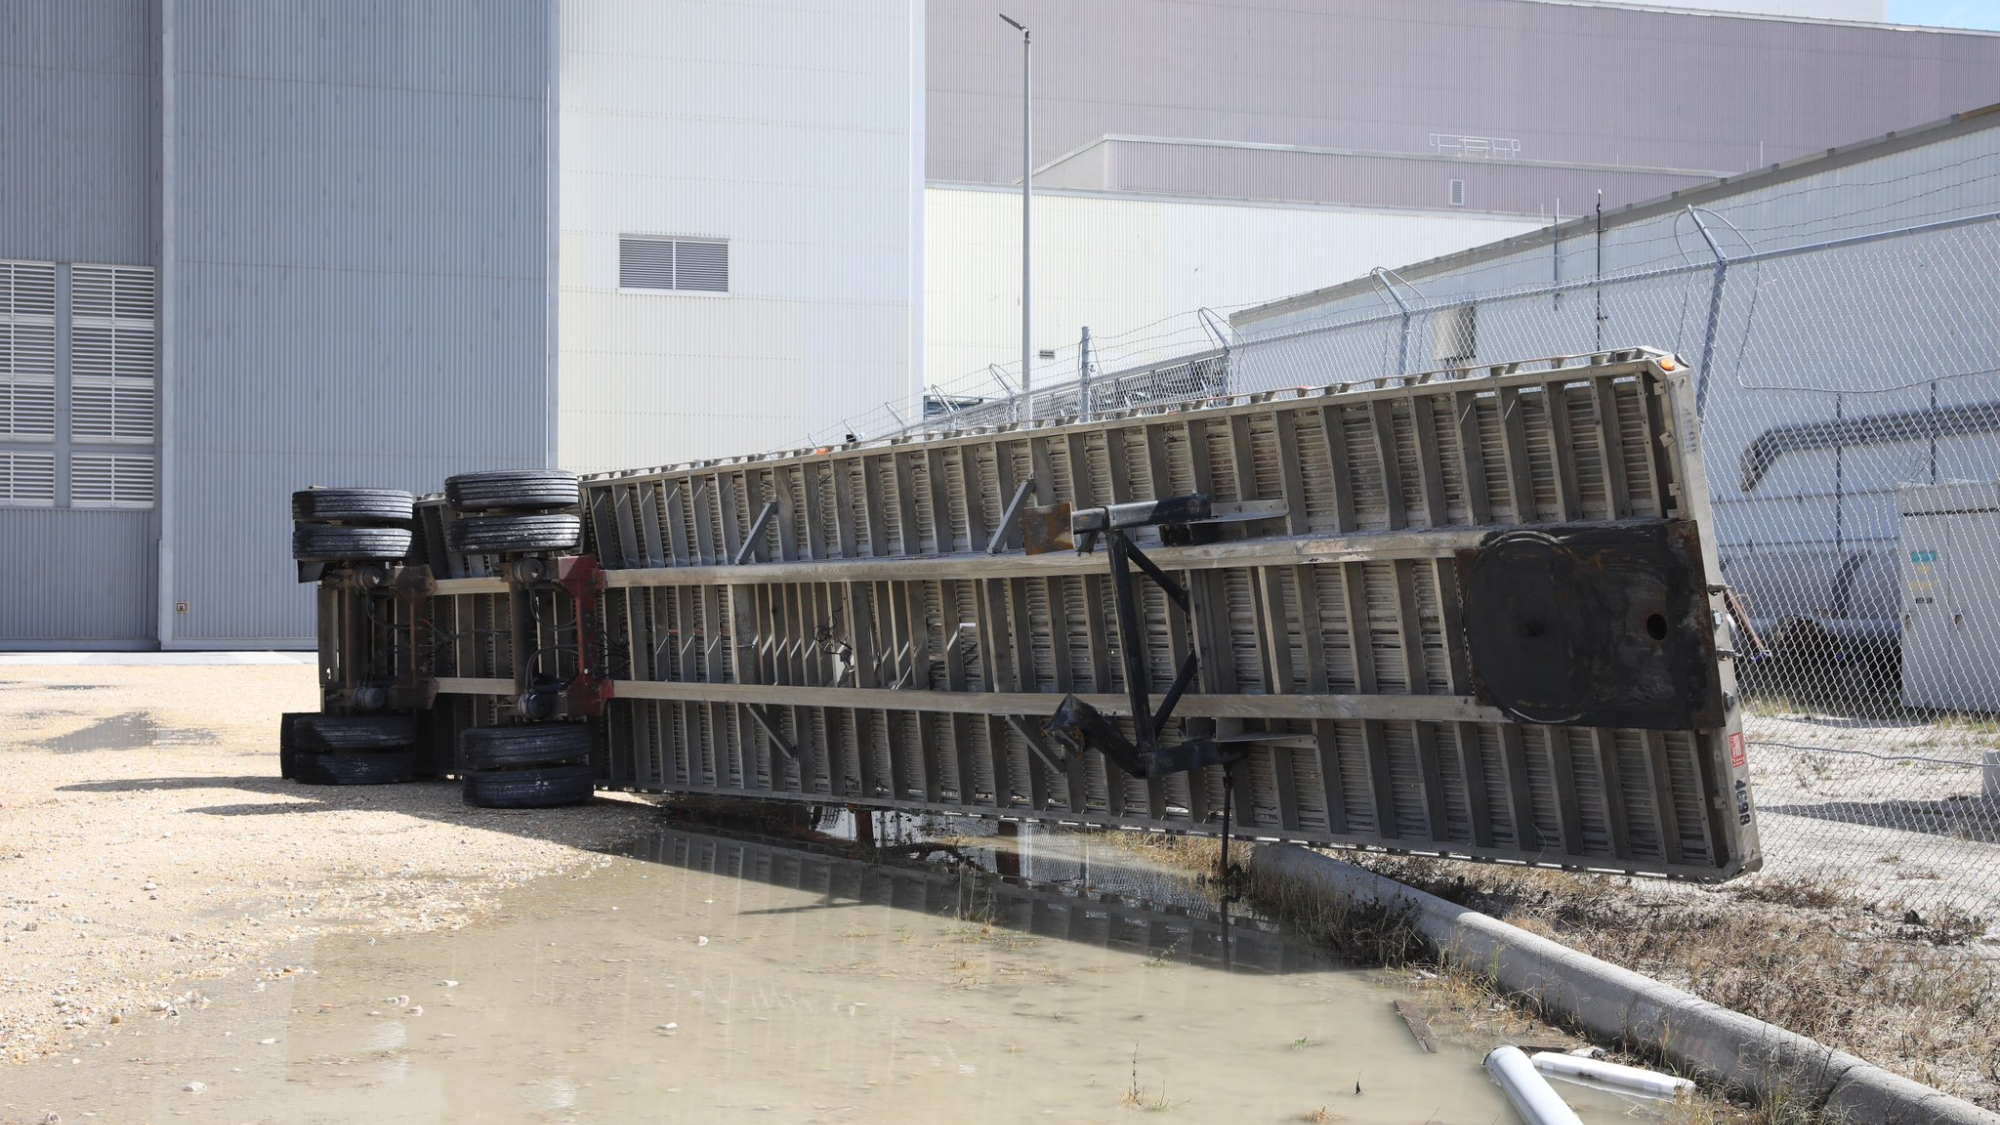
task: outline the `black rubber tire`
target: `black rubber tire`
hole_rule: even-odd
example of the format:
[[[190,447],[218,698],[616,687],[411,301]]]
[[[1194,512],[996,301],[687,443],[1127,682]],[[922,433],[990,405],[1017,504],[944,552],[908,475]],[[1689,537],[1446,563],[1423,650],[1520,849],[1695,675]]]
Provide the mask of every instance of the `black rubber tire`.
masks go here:
[[[411,493],[395,490],[338,488],[317,488],[293,492],[291,501],[293,519],[304,522],[323,522],[332,521],[350,524],[406,524],[414,519],[414,497]]]
[[[446,479],[445,488],[446,501],[457,511],[472,512],[509,509],[548,509],[574,507],[580,502],[579,479],[576,474],[558,470],[532,469],[459,474]]]
[[[305,713],[292,717],[290,732],[295,765],[308,754],[401,749],[409,746],[416,740],[416,724],[412,717],[404,715],[331,715],[320,713]]]
[[[580,515],[562,513],[535,515],[499,515],[461,518],[447,525],[447,537],[453,549],[463,554],[491,554],[526,551],[567,550],[575,548],[581,540],[582,530]]]
[[[541,768],[467,773],[463,782],[463,798],[466,805],[484,808],[546,808],[577,804],[590,800],[594,794],[593,770],[589,765],[567,765]]]
[[[407,751],[301,754],[295,762],[295,779],[303,784],[328,785],[370,785],[408,782],[414,779],[414,757]]]
[[[467,771],[549,765],[589,758],[594,740],[590,726],[578,723],[549,722],[533,724],[468,728],[460,733],[459,762]]]
[[[308,713],[283,713],[281,717],[281,725],[279,737],[279,761],[281,778],[292,779],[295,775],[295,764],[297,753],[293,732],[294,721]]]
[[[406,528],[296,524],[293,536],[294,559],[301,561],[333,562],[351,560],[383,560],[402,559],[410,553],[414,532]]]

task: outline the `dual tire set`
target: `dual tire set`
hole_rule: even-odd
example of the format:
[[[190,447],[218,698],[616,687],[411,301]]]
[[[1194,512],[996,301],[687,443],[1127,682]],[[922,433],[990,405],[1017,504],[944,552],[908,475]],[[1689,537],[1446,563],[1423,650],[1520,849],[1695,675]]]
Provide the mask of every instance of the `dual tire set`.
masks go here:
[[[446,502],[461,516],[447,525],[446,538],[452,549],[463,554],[492,554],[573,549],[579,544],[582,532],[577,476],[558,470],[516,470],[461,474],[445,481]],[[400,490],[352,488],[313,488],[292,494],[293,554],[297,561],[326,563],[404,559],[413,547],[414,495]]]
[[[531,724],[468,728],[460,733],[459,754],[463,772],[463,795],[466,805],[488,808],[543,808],[577,804],[590,800],[594,793],[593,770],[589,762],[593,741],[591,728],[583,723],[547,722]]]
[[[409,555],[413,542],[414,496],[407,492],[383,489],[315,488],[292,493],[293,554],[296,561],[320,563],[403,559]]]
[[[305,784],[328,785],[369,785],[399,783],[413,780],[417,771],[413,747],[418,737],[416,719],[405,715],[337,715],[318,713],[288,713],[282,717],[280,740],[280,776]]]
[[[445,483],[445,501],[460,517],[446,526],[446,541],[454,551],[469,555],[572,550],[580,543],[582,533],[577,476],[557,470],[516,470],[467,474],[450,477]]]
[[[591,727],[569,721],[467,728],[458,737],[465,804],[488,808],[547,808],[590,801],[594,791]],[[578,477],[557,470],[518,470],[457,475],[446,479],[444,495],[457,518],[445,526],[445,538],[451,549],[467,556],[572,551],[582,541]]]
[[[549,722],[464,729],[458,753],[465,804],[486,808],[547,808],[587,802],[594,794],[591,727],[581,723]],[[445,524],[445,544],[462,555],[483,555],[571,551],[579,545],[582,533],[577,475],[556,470],[513,470],[455,475],[445,482],[445,500],[457,517]],[[417,776],[418,721],[411,715],[294,713],[283,716],[280,738],[280,775],[304,784],[366,785],[408,782]],[[337,564],[388,562],[409,558],[414,544],[415,497],[407,492],[386,489],[315,488],[292,493],[293,555],[299,562]]]
[[[586,802],[594,795],[593,771],[589,762],[593,741],[590,727],[577,722],[469,728],[461,733],[462,793],[466,805],[487,808],[548,808]],[[342,786],[393,784],[415,780],[417,769],[414,747],[420,735],[414,718],[403,715],[334,715],[319,713],[290,713],[283,716],[280,739],[280,776],[305,784]]]

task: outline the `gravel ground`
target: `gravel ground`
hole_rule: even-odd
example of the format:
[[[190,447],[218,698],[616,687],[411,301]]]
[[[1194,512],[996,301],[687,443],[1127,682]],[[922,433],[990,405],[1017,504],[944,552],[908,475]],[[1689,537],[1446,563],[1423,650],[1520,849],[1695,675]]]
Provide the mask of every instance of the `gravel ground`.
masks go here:
[[[1754,709],[1745,719],[1754,798],[1758,807],[1767,876],[1824,882],[1890,912],[1914,909],[1927,918],[1941,907],[1983,922],[2000,938],[2000,802],[1984,795],[1982,755],[2000,747],[1993,720],[1929,720],[1917,717],[1857,719],[1795,711]]]
[[[276,735],[280,713],[316,707],[315,669],[309,665],[135,666],[0,666],[0,1056],[18,1062],[54,1054],[138,1016],[205,1004],[202,983],[230,976],[280,978],[297,969],[272,960],[293,940],[344,931],[392,933],[460,928],[493,904],[500,889],[588,862],[592,851],[639,833],[658,817],[651,801],[631,795],[604,794],[588,805],[562,810],[502,811],[465,808],[454,784],[436,782],[361,788],[305,787],[278,778]]]

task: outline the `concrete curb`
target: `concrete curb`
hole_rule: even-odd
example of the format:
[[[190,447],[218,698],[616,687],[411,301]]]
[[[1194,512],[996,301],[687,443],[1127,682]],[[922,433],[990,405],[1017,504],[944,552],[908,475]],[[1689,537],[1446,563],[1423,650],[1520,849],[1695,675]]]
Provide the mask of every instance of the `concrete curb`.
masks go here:
[[[1710,1077],[1765,1098],[1781,1095],[1824,1107],[1837,1119],[1865,1125],[2000,1125],[2000,1116],[1797,1034],[1728,1009],[1339,860],[1295,845],[1257,846],[1249,867],[1258,880],[1288,882],[1335,898],[1372,903],[1409,913],[1413,924],[1452,962],[1480,968],[1507,991],[1530,997],[1598,1037],[1654,1050],[1677,1069]]]

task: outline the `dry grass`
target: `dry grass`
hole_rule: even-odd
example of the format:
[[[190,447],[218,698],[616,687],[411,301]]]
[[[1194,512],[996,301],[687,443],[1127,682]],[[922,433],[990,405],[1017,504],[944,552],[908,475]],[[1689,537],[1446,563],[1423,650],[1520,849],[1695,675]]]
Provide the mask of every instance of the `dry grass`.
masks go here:
[[[1717,889],[1673,886],[1618,877],[1341,852],[1341,858],[1823,1043],[1991,1109],[2000,1109],[2000,960],[1966,947],[1984,928],[1983,920],[1936,909],[1921,917],[1899,906],[1872,908],[1836,886],[1799,880],[1747,878]],[[1340,902],[1280,884],[1250,887],[1255,904],[1290,921],[1349,960],[1404,969],[1432,1006],[1427,1015],[1439,1030],[1490,1038],[1548,1037],[1551,1019],[1465,966],[1441,965],[1408,916],[1379,906]],[[1839,1125],[1820,1108],[1775,1093],[1754,1106],[1701,1097],[1678,1105],[1669,1119],[1679,1125],[1745,1120],[1755,1125]],[[1220,845],[1209,838],[1118,832],[1106,834],[1112,843],[1208,879],[1216,878]]]
[[[1748,879],[1725,887],[1705,889],[1642,886],[1618,877],[1373,857],[1350,857],[1380,872],[1728,1007],[1868,1059],[1893,1071],[1990,1108],[2000,1108],[2000,961],[1965,948],[1966,935],[1980,932],[1977,920],[1938,916],[1926,921],[1896,910],[1876,911],[1831,887],[1798,881]],[[1806,1105],[1778,1103],[1757,1107],[1756,1118],[1774,1124],[1817,1120]]]
[[[1221,854],[1220,839],[1203,836],[1175,835],[1159,832],[1105,831],[1101,838],[1110,845],[1205,878],[1211,878],[1219,873]],[[1239,842],[1232,845],[1230,859],[1233,866],[1239,866],[1249,853],[1250,846]]]
[[[2000,960],[1966,947],[1983,921],[1936,910],[1921,918],[1899,906],[1873,909],[1834,886],[1798,880],[1749,878],[1718,888],[1667,886],[1612,876],[1346,853],[1341,858],[1834,1047],[1991,1109],[2000,1109]],[[1251,887],[1253,900],[1355,962],[1403,968],[1431,1006],[1427,1015],[1440,1031],[1491,1038],[1548,1037],[1547,1017],[1464,966],[1441,965],[1407,916],[1376,906],[1337,902],[1284,885]],[[1678,1125],[1744,1120],[1757,1125],[1838,1125],[1819,1107],[1775,1093],[1752,1105],[1699,1097],[1676,1106],[1670,1119]],[[1219,850],[1213,839],[1112,832],[1116,843],[1205,877],[1213,877]]]

